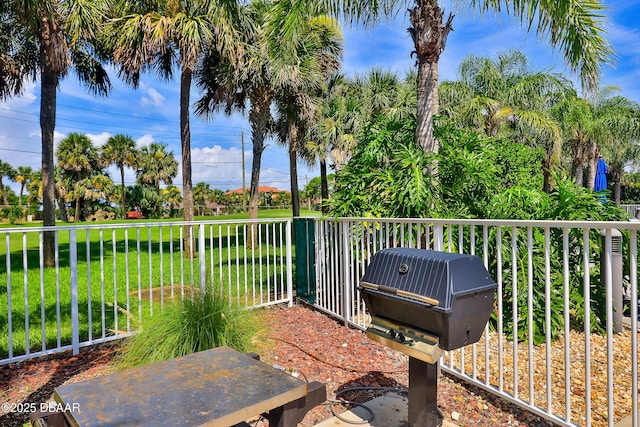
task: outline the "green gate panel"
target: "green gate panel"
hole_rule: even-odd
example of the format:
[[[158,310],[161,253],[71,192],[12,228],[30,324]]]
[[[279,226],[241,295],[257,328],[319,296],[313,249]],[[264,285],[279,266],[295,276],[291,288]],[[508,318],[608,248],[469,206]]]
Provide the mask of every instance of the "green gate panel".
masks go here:
[[[295,218],[293,222],[294,226],[295,248],[295,266],[296,270],[295,277],[296,296],[311,304],[315,304],[316,288],[315,261],[315,220],[308,218]]]

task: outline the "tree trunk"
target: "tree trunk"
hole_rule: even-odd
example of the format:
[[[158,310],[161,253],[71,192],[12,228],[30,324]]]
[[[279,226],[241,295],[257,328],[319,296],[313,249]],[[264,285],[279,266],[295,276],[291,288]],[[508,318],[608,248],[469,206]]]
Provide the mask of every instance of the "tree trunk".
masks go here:
[[[584,173],[585,157],[587,150],[584,143],[576,142],[574,146],[573,153],[573,160],[574,176],[575,182],[578,186],[585,187],[584,178]]]
[[[329,209],[327,205],[327,200],[329,199],[328,184],[327,168],[326,163],[326,159],[321,158],[320,161],[321,186],[321,210],[323,214],[327,214]]]
[[[547,155],[543,161],[543,191],[548,194],[551,192],[551,185],[550,181],[551,175],[551,156]]]
[[[249,218],[254,220],[258,218],[259,203],[260,199],[259,186],[261,162],[261,158],[264,150],[264,141],[271,116],[270,111],[271,97],[269,92],[265,91],[256,91],[252,94],[249,118],[251,125],[251,134],[253,155],[250,188],[249,211]],[[256,237],[257,235],[257,225],[253,224],[250,229],[247,241],[248,249],[253,249],[257,247]]]
[[[194,211],[192,187],[191,153],[190,142],[190,119],[189,115],[190,91],[192,76],[192,68],[183,65],[181,76],[180,93],[180,119],[182,154],[182,170],[183,192],[183,217],[184,221],[194,221]],[[193,230],[192,225],[186,225],[184,232],[184,241],[185,252],[188,257],[195,257],[195,252],[194,239],[192,234]]]
[[[77,197],[75,203],[75,208],[74,221],[75,223],[79,222],[81,214],[81,201],[80,197]]]
[[[597,162],[600,152],[598,147],[596,143],[593,143],[590,151],[589,166],[588,184],[587,188],[593,190],[595,183],[596,170],[597,166]]]
[[[121,202],[122,215],[122,219],[126,219],[126,191],[124,173],[124,166],[120,166],[121,180],[121,189],[122,193]]]
[[[294,123],[289,123],[289,150],[290,172],[290,182],[292,202],[292,213],[294,218],[299,217],[300,215],[300,204],[298,184],[297,167],[297,155],[298,133]]]
[[[55,208],[55,199],[54,150],[54,134],[56,115],[56,105],[58,81],[58,74],[53,63],[55,56],[55,47],[52,42],[51,25],[47,20],[43,20],[40,44],[41,88],[40,122],[41,132],[43,203],[43,226],[55,226],[56,215]],[[44,232],[43,237],[43,262],[45,267],[53,267],[55,263],[55,232]]]
[[[2,177],[0,175],[0,190],[2,194],[2,198],[3,204],[4,206],[8,206],[8,202],[6,194],[5,188]]]
[[[449,15],[447,22],[443,24],[443,13],[438,4],[438,0],[422,0],[417,6],[410,10],[410,19],[412,26],[409,31],[414,43],[418,64],[417,111],[417,120],[415,138],[416,142],[425,152],[438,153],[438,142],[433,135],[433,115],[438,113],[438,63],[441,53],[444,51],[448,34],[452,29],[453,15]],[[429,172],[433,175],[436,171],[434,164]]]
[[[21,208],[22,204],[22,201],[25,185],[24,181],[23,183],[21,183],[20,195],[19,200],[19,205]]]

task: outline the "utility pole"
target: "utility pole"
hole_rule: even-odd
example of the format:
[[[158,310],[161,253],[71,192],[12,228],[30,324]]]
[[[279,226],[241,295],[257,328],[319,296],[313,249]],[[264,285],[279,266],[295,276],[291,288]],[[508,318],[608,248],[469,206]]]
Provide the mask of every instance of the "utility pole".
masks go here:
[[[246,187],[246,183],[245,160],[245,152],[244,133],[242,130],[241,133],[242,157],[242,189],[243,207],[243,211],[247,213],[247,206]]]

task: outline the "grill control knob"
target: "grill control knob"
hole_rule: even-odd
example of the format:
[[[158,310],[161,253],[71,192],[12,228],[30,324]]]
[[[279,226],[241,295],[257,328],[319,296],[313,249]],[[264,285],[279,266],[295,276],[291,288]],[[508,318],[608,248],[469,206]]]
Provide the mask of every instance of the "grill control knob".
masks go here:
[[[405,335],[401,333],[398,333],[397,336],[397,338],[400,343],[404,343],[406,339]]]
[[[395,330],[391,329],[388,331],[388,335],[393,339],[396,338],[398,334],[397,334]]]

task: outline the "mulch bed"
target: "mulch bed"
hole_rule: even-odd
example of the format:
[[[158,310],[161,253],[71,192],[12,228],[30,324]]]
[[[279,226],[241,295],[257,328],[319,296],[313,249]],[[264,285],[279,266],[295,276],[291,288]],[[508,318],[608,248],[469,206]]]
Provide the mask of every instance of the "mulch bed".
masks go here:
[[[383,387],[406,388],[408,380],[406,356],[369,340],[362,331],[350,328],[320,313],[301,306],[266,309],[266,320],[269,324],[269,335],[259,351],[264,362],[278,365],[311,381],[316,380],[326,384],[328,397],[332,399],[336,392],[348,387]],[[0,367],[0,402],[18,405],[51,401],[54,389],[61,385],[113,372],[114,368],[110,363],[117,350],[117,343],[82,349],[79,355],[73,356],[67,352]],[[445,418],[460,426],[531,426],[550,427],[554,425],[546,421],[475,387],[460,383],[444,374],[439,378],[438,403]],[[308,427],[332,417],[330,405],[326,403],[313,409],[300,425]],[[0,427],[21,426],[28,421],[28,413],[0,411]],[[380,392],[360,391],[346,394],[345,399],[365,402],[377,396]],[[348,406],[336,405],[336,411],[346,410]],[[261,420],[255,420],[257,425],[265,425]]]

